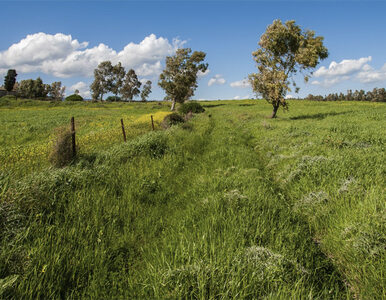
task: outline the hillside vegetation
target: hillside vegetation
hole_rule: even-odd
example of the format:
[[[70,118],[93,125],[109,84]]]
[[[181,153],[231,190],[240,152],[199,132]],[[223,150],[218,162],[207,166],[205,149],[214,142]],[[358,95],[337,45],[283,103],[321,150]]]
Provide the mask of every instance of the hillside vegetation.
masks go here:
[[[206,112],[197,115],[186,124],[175,126],[167,130],[150,131],[150,127],[140,127],[127,143],[122,143],[117,122],[123,114],[132,121],[169,107],[155,108],[156,104],[64,104],[50,108],[45,104],[29,106],[10,103],[0,109],[0,124],[12,133],[13,140],[4,129],[1,134],[2,148],[11,153],[16,145],[45,143],[49,138],[52,129],[66,123],[73,114],[80,123],[80,136],[91,135],[90,122],[96,122],[106,132],[117,130],[117,139],[107,138],[81,144],[79,157],[74,164],[61,169],[49,168],[43,154],[37,167],[29,168],[23,163],[14,168],[10,160],[0,174],[0,298],[57,298],[222,299],[265,298],[272,299],[333,298],[383,299],[385,292],[385,245],[386,241],[385,186],[385,105],[380,103],[314,102],[290,102],[289,113],[279,112],[279,119],[267,119],[272,107],[263,101],[203,101]],[[27,167],[26,176],[21,176],[21,166]],[[35,128],[30,135],[23,128]]]

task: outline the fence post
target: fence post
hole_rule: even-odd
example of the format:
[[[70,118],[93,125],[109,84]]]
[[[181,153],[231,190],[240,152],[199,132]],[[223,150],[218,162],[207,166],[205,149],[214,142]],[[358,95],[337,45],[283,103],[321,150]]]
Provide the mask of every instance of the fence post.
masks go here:
[[[123,119],[121,119],[121,124],[123,136],[124,142],[126,142],[126,135],[124,126]]]
[[[151,118],[152,130],[154,131],[155,130],[154,125],[153,117],[151,114]]]
[[[72,149],[73,157],[77,156],[76,155],[76,149],[75,132],[75,124],[74,117],[71,117],[71,128],[72,144]]]

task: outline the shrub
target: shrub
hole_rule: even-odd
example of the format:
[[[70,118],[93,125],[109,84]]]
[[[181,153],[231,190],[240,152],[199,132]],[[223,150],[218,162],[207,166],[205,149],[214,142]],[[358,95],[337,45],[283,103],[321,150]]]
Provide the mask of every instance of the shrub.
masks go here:
[[[163,128],[167,129],[168,128],[172,126],[172,125],[176,125],[180,123],[184,123],[185,121],[183,117],[177,113],[172,113],[168,115],[164,118],[164,119],[161,124]]]
[[[185,115],[189,113],[189,112],[196,113],[201,113],[205,111],[205,109],[197,102],[193,101],[189,101],[189,102],[184,103],[178,108],[179,112]]]
[[[106,98],[106,101],[110,102],[114,102],[121,101],[121,97],[117,96],[110,96]]]
[[[73,159],[72,144],[71,131],[68,129],[60,128],[56,130],[54,143],[53,144],[53,148],[51,152],[49,157],[49,161],[56,167],[62,167],[69,164]]]
[[[65,98],[65,101],[82,101],[84,100],[82,96],[76,94],[72,94]]]

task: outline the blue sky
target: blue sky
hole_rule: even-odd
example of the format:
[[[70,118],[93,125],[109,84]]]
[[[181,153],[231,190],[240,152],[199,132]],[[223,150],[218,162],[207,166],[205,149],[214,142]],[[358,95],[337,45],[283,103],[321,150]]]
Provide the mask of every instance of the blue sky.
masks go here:
[[[199,86],[195,94],[194,99],[234,99],[254,96],[251,89],[242,80],[256,70],[251,54],[256,49],[259,38],[274,19],[288,20],[293,19],[304,29],[310,29],[325,37],[325,44],[331,55],[315,69],[315,75],[306,85],[301,78],[296,79],[301,89],[298,96],[345,91],[349,89],[369,89],[386,86],[386,34],[385,1],[192,1],[79,1],[1,1],[0,74],[2,78],[8,68],[16,68],[19,80],[41,76],[46,83],[59,80],[67,87],[67,95],[77,88],[87,97],[89,85],[92,81],[92,71],[100,61],[108,59],[114,62],[122,61],[126,69],[133,67],[143,80],[149,79],[153,81],[152,99],[161,99],[165,96],[156,83],[166,56],[172,54],[176,47],[186,47],[206,52],[210,72],[199,79]]]

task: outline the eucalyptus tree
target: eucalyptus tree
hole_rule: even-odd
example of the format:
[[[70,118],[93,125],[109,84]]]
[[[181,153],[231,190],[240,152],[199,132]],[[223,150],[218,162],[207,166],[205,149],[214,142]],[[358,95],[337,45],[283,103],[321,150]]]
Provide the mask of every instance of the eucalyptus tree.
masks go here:
[[[112,70],[111,79],[110,91],[114,94],[117,99],[118,94],[119,94],[123,84],[123,80],[125,76],[125,71],[124,66],[123,68],[120,62],[117,65],[113,66]]]
[[[208,64],[203,62],[206,56],[205,52],[199,51],[193,51],[189,48],[179,48],[174,56],[168,56],[166,59],[166,67],[160,75],[158,85],[163,88],[166,94],[166,99],[172,100],[171,110],[174,111],[176,102],[181,103],[193,96],[194,92],[197,87],[197,75],[199,71],[204,72],[208,69]]]
[[[141,87],[141,83],[138,79],[137,75],[133,69],[130,69],[126,74],[123,81],[123,84],[120,91],[123,99],[127,101],[128,100],[134,100],[132,99],[140,93],[139,87],[140,88]]]
[[[94,71],[94,80],[91,85],[90,87],[92,94],[93,99],[96,100],[99,98],[103,101],[103,95],[111,91],[111,88],[113,84],[114,79],[113,78],[113,67],[110,61],[102,61]]]
[[[261,37],[259,43],[259,47],[252,55],[257,65],[258,73],[248,75],[253,91],[260,95],[273,105],[273,110],[271,118],[275,118],[278,110],[280,106],[287,110],[288,105],[285,99],[286,94],[291,91],[291,83],[297,93],[299,89],[294,80],[293,76],[299,72],[304,76],[304,80],[307,82],[313,70],[318,64],[322,60],[328,57],[328,50],[323,44],[324,37],[320,36],[315,36],[315,32],[310,30],[303,31],[293,20],[282,23],[281,20],[275,20],[272,24],[268,26],[265,32]]]
[[[149,79],[145,84],[142,89],[141,95],[139,96],[141,96],[141,100],[144,102],[145,102],[151,92],[151,87],[152,83]]]

